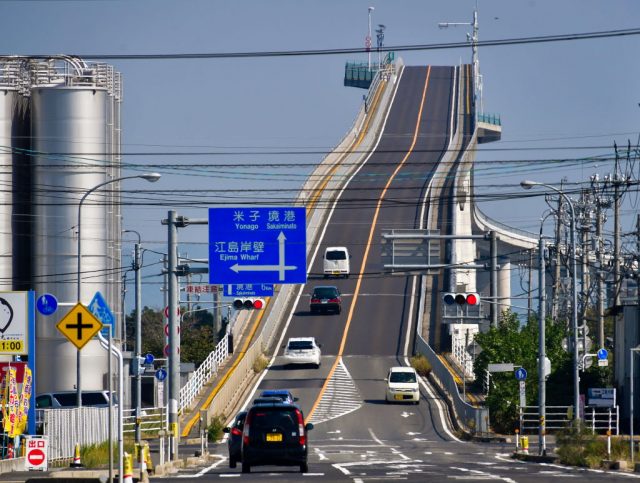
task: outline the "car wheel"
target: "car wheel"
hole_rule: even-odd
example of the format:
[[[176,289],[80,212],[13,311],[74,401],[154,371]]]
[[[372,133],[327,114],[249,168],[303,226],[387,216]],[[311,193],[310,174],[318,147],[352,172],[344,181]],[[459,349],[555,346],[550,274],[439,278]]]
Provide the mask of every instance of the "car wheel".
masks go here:
[[[415,405],[419,405],[419,400],[418,400],[414,402]]]
[[[308,463],[306,462],[300,465],[300,472],[303,473],[307,473],[308,471]]]
[[[236,468],[237,464],[235,459],[234,458],[230,458],[229,461],[229,468]]]
[[[339,306],[336,312],[338,315],[341,313],[341,307]]]
[[[243,462],[242,465],[242,473],[249,473],[251,472],[251,468],[249,464]]]
[[[321,363],[321,362],[319,362],[315,365],[317,370],[319,367],[320,369]]]

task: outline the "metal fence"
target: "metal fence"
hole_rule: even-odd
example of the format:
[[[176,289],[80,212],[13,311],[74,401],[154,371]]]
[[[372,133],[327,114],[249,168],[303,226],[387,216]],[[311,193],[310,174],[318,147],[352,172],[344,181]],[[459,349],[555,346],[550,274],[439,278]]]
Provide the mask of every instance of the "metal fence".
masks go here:
[[[219,366],[225,361],[229,354],[228,334],[225,334],[221,341],[217,345],[215,349],[211,352],[205,360],[192,375],[184,386],[180,389],[179,402],[179,411],[181,412],[190,405],[200,392],[202,388],[213,376],[217,371]]]
[[[619,435],[619,406],[613,407],[584,407],[583,423],[595,433],[605,433],[610,431],[612,435]],[[547,431],[560,430],[564,428],[571,422],[572,418],[571,414],[573,406],[545,406],[545,427]],[[526,434],[538,433],[539,425],[539,406],[526,406],[521,408],[520,417],[520,434]]]
[[[166,406],[150,408],[142,408],[140,419],[140,430],[142,439],[157,436],[158,431],[166,429],[167,424],[167,415]],[[123,410],[123,432],[126,436],[127,433],[135,433],[136,419],[135,412],[136,412],[135,408]]]

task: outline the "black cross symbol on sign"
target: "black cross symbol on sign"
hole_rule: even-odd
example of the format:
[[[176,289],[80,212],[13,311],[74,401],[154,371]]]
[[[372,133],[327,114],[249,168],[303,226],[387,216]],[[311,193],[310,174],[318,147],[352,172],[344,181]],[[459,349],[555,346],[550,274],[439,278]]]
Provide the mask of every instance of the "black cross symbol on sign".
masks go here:
[[[78,340],[82,340],[82,330],[86,328],[86,329],[90,329],[93,328],[93,324],[83,324],[82,321],[82,313],[78,312],[77,315],[77,322],[74,326],[74,324],[67,324],[64,326],[68,329],[76,329],[77,331],[77,338]]]

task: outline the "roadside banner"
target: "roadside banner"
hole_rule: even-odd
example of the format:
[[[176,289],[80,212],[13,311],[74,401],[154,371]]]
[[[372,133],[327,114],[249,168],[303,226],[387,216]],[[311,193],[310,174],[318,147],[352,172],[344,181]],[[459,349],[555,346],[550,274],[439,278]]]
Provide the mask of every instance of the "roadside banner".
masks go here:
[[[14,367],[10,367],[4,379],[7,379],[6,392],[7,396],[6,401],[6,409],[3,420],[4,432],[12,436],[14,434],[19,403],[16,376],[16,370]]]
[[[30,401],[32,390],[32,385],[33,381],[31,369],[27,366],[25,370],[18,412],[18,423],[14,431],[14,436],[23,434],[26,428],[28,411],[30,406]]]

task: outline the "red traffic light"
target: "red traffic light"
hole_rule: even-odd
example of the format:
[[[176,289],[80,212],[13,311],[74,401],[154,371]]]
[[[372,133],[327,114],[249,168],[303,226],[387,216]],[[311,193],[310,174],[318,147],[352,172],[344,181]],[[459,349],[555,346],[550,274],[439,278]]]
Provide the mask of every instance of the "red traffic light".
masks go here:
[[[479,298],[478,294],[474,293],[468,293],[466,297],[466,303],[469,305],[477,305],[479,302]]]
[[[265,301],[260,298],[240,298],[238,299],[234,299],[233,303],[233,307],[237,310],[247,309],[248,310],[256,309],[257,310],[262,310],[266,305]]]
[[[478,305],[480,301],[480,296],[476,293],[445,293],[443,296],[443,302],[447,305],[452,305],[455,303],[459,305]]]

